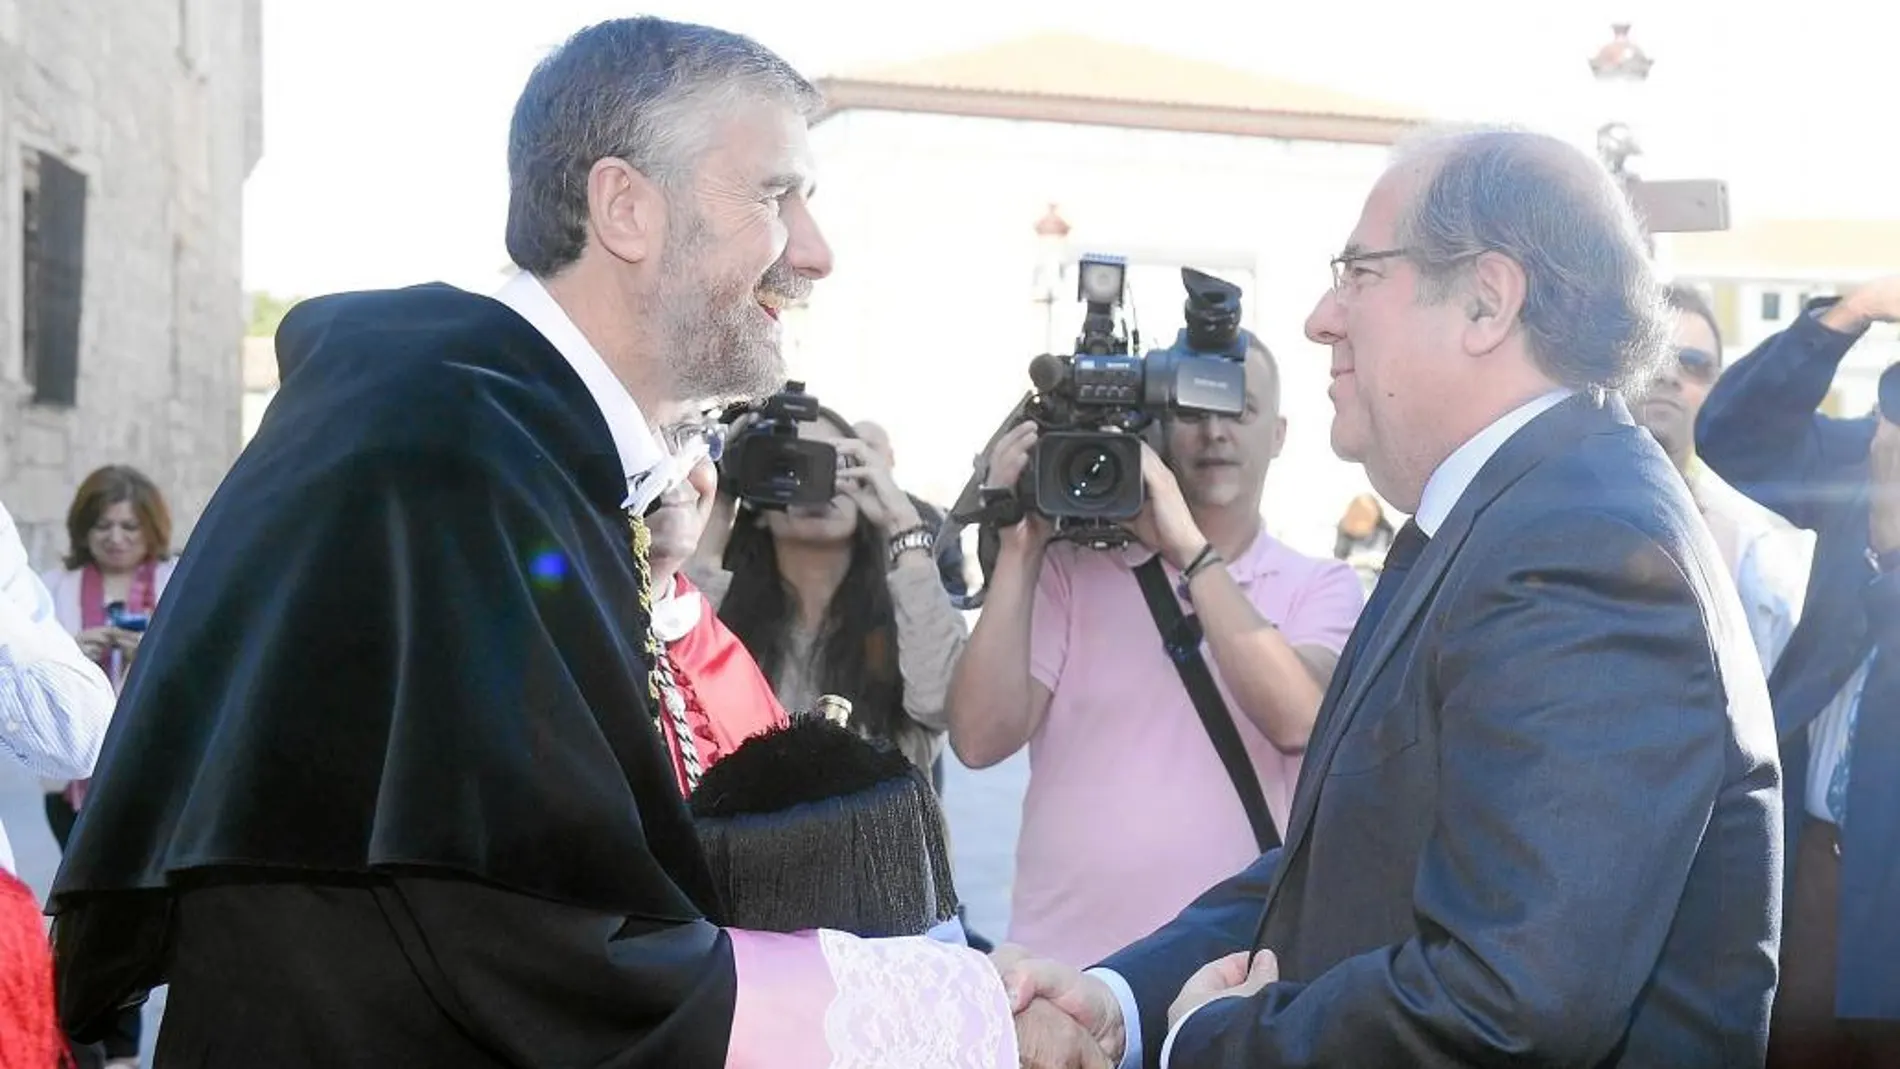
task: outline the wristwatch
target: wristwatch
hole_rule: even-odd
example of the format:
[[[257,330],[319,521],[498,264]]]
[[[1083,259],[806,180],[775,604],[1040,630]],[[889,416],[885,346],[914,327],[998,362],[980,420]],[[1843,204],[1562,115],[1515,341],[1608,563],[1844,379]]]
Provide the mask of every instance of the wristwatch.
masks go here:
[[[920,524],[905,529],[891,536],[889,543],[889,567],[895,567],[902,554],[913,549],[919,549],[927,554],[934,550],[934,533],[928,526]]]

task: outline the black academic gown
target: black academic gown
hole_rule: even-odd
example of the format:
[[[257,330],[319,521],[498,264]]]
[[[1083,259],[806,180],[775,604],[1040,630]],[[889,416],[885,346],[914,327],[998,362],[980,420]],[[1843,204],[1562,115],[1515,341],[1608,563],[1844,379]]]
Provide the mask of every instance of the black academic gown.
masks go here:
[[[621,509],[627,485],[602,414],[560,353],[514,312],[492,300],[439,285],[312,299],[290,312],[277,339],[297,368],[200,521],[140,653],[52,894],[61,1019],[82,1038],[122,1002],[170,982],[159,1066],[721,1066],[736,988],[728,937],[703,918],[716,910],[706,869],[650,711],[643,580]]]

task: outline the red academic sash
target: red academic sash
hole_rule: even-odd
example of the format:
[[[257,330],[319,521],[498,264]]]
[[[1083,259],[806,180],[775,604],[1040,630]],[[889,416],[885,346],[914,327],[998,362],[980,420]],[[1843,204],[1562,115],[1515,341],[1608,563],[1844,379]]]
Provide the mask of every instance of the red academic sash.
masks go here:
[[[687,635],[663,647],[662,655],[668,657],[685,706],[694,747],[702,769],[709,769],[752,736],[788,723],[788,715],[748,650],[718,618],[708,599],[701,597],[699,618]],[[676,733],[668,718],[662,718],[677,777],[684,792],[685,774]],[[698,592],[681,574],[676,597]]]

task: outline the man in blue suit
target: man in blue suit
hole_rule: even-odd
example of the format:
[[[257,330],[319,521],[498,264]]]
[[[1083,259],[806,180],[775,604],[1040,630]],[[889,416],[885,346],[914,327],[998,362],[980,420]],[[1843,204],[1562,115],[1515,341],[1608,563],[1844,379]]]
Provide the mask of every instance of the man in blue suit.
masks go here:
[[[1781,804],[1774,732],[1762,668],[1729,573],[1679,474],[1615,394],[1659,367],[1669,330],[1660,288],[1623,195],[1597,162],[1559,140],[1508,130],[1434,135],[1405,150],[1375,187],[1305,330],[1332,351],[1335,452],[1363,463],[1376,492],[1413,517],[1400,532],[1322,706],[1293,802],[1284,846],[1203,897],[1173,922],[1084,975],[1007,951],[998,960],[1022,1007],[1041,996],[1071,1014],[1113,1061],[1174,1069],[1411,1066],[1760,1067],[1766,1048],[1781,903]]]
[[[1842,299],[1815,301],[1794,322],[1717,380],[1697,423],[1697,445],[1704,462],[1740,489],[1818,536],[1804,614],[1770,680],[1784,769],[1790,858],[1781,986],[1774,1012],[1769,1062],[1771,1067],[1900,1067],[1900,434],[1900,411],[1843,420],[1818,413],[1843,358],[1873,322],[1900,321],[1900,275],[1866,285]]]

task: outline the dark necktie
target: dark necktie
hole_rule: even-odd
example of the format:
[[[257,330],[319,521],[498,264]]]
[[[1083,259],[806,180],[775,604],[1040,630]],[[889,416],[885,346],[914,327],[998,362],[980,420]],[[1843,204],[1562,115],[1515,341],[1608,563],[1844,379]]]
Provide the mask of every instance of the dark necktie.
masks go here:
[[[1349,673],[1359,654],[1370,642],[1410,571],[1430,541],[1414,521],[1408,520],[1397,533],[1386,554],[1380,576],[1363,610],[1336,669],[1336,674],[1343,679],[1350,679]]]

